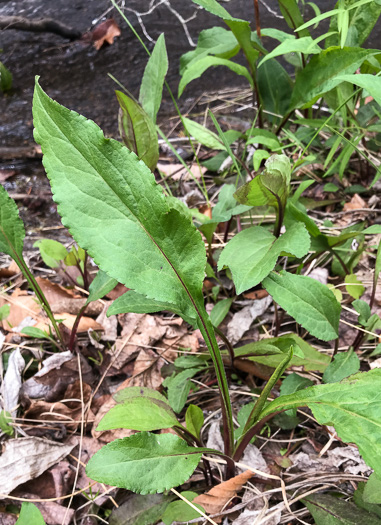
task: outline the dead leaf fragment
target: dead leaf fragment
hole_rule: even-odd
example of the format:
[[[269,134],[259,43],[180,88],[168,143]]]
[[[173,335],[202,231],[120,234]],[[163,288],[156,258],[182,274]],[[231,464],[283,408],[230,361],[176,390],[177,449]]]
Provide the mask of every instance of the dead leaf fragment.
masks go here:
[[[9,358],[7,370],[4,379],[2,388],[4,408],[3,409],[9,412],[14,416],[16,416],[16,408],[18,403],[19,395],[22,383],[21,376],[25,366],[25,362],[21,354],[20,348],[18,348],[12,352]]]
[[[355,193],[350,201],[350,202],[344,204],[343,209],[343,211],[357,210],[358,209],[366,208],[367,206],[364,200],[356,193],[356,195]]]
[[[206,493],[198,496],[193,500],[193,503],[198,503],[204,508],[207,513],[214,514],[221,512],[223,508],[231,499],[235,497],[249,479],[254,476],[254,473],[248,470],[214,487]]]
[[[95,49],[98,50],[102,47],[105,42],[111,45],[114,43],[114,38],[121,35],[121,31],[118,25],[115,20],[112,18],[102,22],[92,30],[91,34],[91,38],[94,44]]]
[[[157,164],[157,168],[167,177],[170,177],[174,181],[181,180],[191,180],[192,178],[190,174],[183,164],[177,163],[173,163],[169,164],[160,162]],[[195,163],[188,168],[192,174],[193,178],[200,179],[201,175],[205,174],[207,168],[203,166],[201,168]]]
[[[37,477],[49,468],[67,456],[76,444],[63,444],[48,440],[36,437],[28,437],[26,438],[11,439],[4,443],[4,450],[0,458],[0,493],[4,494],[8,494],[21,484]]]

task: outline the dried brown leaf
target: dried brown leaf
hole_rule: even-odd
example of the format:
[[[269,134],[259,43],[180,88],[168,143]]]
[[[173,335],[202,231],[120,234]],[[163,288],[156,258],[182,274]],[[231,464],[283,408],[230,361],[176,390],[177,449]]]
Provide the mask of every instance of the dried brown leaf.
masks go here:
[[[253,472],[248,470],[214,487],[209,491],[196,497],[193,501],[193,503],[198,503],[204,508],[207,513],[214,514],[221,512],[223,508],[231,499],[235,497],[249,479],[254,476]]]
[[[121,32],[119,27],[115,20],[112,18],[101,23],[92,30],[91,36],[94,43],[94,47],[98,50],[102,47],[105,42],[111,45],[114,43],[115,37],[120,36]]]
[[[4,450],[0,458],[0,493],[4,494],[8,494],[21,484],[37,477],[49,468],[67,456],[74,447],[74,444],[63,444],[35,437],[20,438],[8,440],[4,445]]]

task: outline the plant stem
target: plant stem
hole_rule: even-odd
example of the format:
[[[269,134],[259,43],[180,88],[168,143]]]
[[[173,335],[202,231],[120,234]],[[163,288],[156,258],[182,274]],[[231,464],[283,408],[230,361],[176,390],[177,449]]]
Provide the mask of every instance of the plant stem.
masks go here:
[[[63,340],[62,336],[48,302],[43,292],[37,282],[32,273],[29,269],[24,259],[17,255],[17,262],[23,273],[28,282],[35,293],[39,301],[51,323],[56,333],[58,339],[63,348],[65,348],[65,344]]]
[[[242,440],[239,444],[236,449],[233,457],[234,461],[239,461],[241,458],[247,446],[251,441],[261,430],[267,421],[268,421],[276,415],[276,413],[268,415],[257,423],[244,435]]]
[[[69,343],[68,348],[71,351],[73,351],[74,344],[76,335],[78,330],[79,323],[88,305],[86,303],[80,310],[77,315],[71,331]]]
[[[287,367],[291,360],[293,355],[293,351],[291,347],[288,353],[278,366],[267,383],[260,396],[255,404],[253,409],[250,414],[243,430],[243,434],[237,443],[236,450],[240,450],[241,443],[245,441],[245,442],[249,443],[252,437],[252,433],[251,433],[253,425],[257,424],[258,421],[263,408],[272,389]],[[247,441],[246,435],[250,433],[251,438]],[[235,458],[235,453],[233,457]]]
[[[221,408],[223,423],[224,452],[227,456],[231,457],[234,445],[234,428],[232,414],[232,410],[228,385],[222,358],[216,339],[213,327],[207,315],[204,307],[198,309],[199,318],[198,323],[201,332],[210,352],[215,369],[221,400]]]
[[[234,353],[234,349],[229,340],[221,330],[217,327],[215,327],[215,331],[223,341],[225,344],[229,353],[231,367],[232,366],[234,365],[235,354]]]
[[[260,22],[259,7],[258,0],[254,0],[254,7],[255,15],[256,29],[258,38],[261,38],[261,29]]]
[[[280,236],[281,230],[283,224],[284,216],[284,207],[279,196],[273,193],[277,201],[278,205],[277,221],[276,224],[274,231],[274,235],[277,239]]]

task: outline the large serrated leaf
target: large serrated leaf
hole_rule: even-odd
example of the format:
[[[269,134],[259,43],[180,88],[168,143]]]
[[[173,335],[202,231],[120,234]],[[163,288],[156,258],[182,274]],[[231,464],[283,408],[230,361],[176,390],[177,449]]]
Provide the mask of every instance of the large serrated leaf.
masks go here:
[[[276,302],[300,324],[313,335],[321,340],[328,341],[338,337],[338,329],[341,307],[331,290],[321,283],[309,277],[291,274],[282,270],[279,274],[273,272],[263,281],[263,285]]]
[[[274,267],[281,252],[286,252],[291,253],[297,257],[302,257],[308,252],[310,245],[310,238],[305,227],[300,223],[295,223],[278,239],[264,228],[257,226],[246,229],[236,235],[227,245],[223,250],[218,261],[218,268],[220,271],[224,265],[231,269],[237,293],[240,294],[246,290],[255,286],[261,282],[270,272]]]
[[[113,140],[105,139],[102,132],[96,124],[65,108],[49,98],[36,82],[34,105],[35,138],[41,145],[44,156],[43,160],[63,224],[69,229],[76,240],[109,276],[153,300],[172,304],[187,317],[194,318],[196,303],[203,309],[202,285],[205,266],[205,248],[200,234],[189,220],[177,211],[170,209],[161,189],[156,183],[151,172],[136,156],[121,144]]]
[[[261,412],[261,418],[277,411],[307,406],[312,410],[314,416],[321,425],[330,425],[334,426],[340,438],[345,442],[355,443],[367,464],[376,471],[377,475],[381,475],[381,369],[375,369],[368,372],[353,375],[339,383],[333,383],[311,387],[287,396],[282,396],[273,401]]]
[[[118,487],[127,489],[137,493],[146,494],[166,491],[185,482],[191,475],[197,466],[205,449],[189,447],[185,441],[172,434],[165,434],[157,435],[146,432],[141,432],[130,437],[117,440],[105,446],[92,457],[87,465],[86,472],[91,479]]]
[[[17,206],[14,200],[10,198],[7,192],[1,184],[0,186],[0,252],[10,255],[13,259],[17,259],[17,257],[22,257],[23,246],[25,234],[24,225],[19,215]]]
[[[150,431],[171,428],[179,424],[176,417],[168,404],[160,400],[146,397],[135,396],[128,399],[123,403],[118,404],[110,409],[101,420],[96,431],[101,431],[121,428],[140,431]]]
[[[344,81],[339,78],[343,75],[353,74],[367,58],[381,52],[376,50],[370,50],[359,48],[348,48],[332,47],[325,50],[318,55],[314,55],[305,68],[297,74],[291,102],[291,109],[299,108],[307,104],[311,104],[321,95],[329,91]]]

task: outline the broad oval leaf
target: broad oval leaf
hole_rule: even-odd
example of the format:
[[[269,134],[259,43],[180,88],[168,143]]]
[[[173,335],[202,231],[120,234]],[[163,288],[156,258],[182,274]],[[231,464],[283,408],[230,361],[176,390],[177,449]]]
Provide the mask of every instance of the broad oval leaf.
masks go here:
[[[23,246],[25,234],[24,224],[20,217],[16,203],[8,194],[2,185],[0,185],[0,252],[10,255],[13,259],[17,260],[18,257],[22,257]]]
[[[37,82],[34,99],[35,138],[41,145],[44,156],[43,160],[63,224],[69,229],[76,240],[108,275],[143,295],[156,301],[170,303],[185,315],[194,319],[196,304],[203,308],[202,286],[206,260],[205,249],[201,236],[190,220],[169,206],[152,173],[135,154],[116,141],[105,138],[99,127],[94,123],[54,102],[43,91]]]
[[[322,378],[323,382],[328,383],[332,383],[340,381],[349,376],[352,375],[360,370],[360,361],[356,353],[352,349],[346,352],[341,352],[334,356],[333,361],[329,365],[325,371]]]
[[[160,400],[146,397],[131,397],[123,403],[118,404],[110,409],[101,420],[96,431],[101,431],[121,428],[140,431],[150,431],[171,428],[179,424],[171,408],[165,403]]]
[[[91,283],[89,289],[89,295],[86,304],[97,300],[102,298],[115,288],[118,283],[116,279],[109,277],[106,273],[101,270],[99,270],[94,279]]]
[[[330,289],[318,281],[306,276],[295,275],[282,271],[278,274],[273,272],[263,281],[263,285],[269,293],[280,306],[300,324],[313,335],[321,340],[328,341],[337,338],[341,306]]]
[[[205,449],[189,447],[185,441],[172,434],[164,434],[158,435],[146,432],[141,432],[132,436],[114,441],[105,446],[90,459],[85,472],[90,478],[100,482],[130,490],[137,493],[146,494],[166,491],[187,481],[197,466]]]
[[[21,508],[20,514],[18,519],[15,525],[45,525],[45,522],[41,513],[39,509],[32,503],[27,502],[23,502]]]
[[[314,55],[305,68],[297,74],[291,102],[291,110],[314,102],[316,98],[332,89],[344,81],[339,78],[343,75],[354,73],[368,57],[380,53],[380,51],[357,48],[348,48],[332,47],[323,51],[318,55]]]
[[[132,386],[134,387],[127,387],[117,391],[113,396],[114,400],[118,403],[124,403],[128,399],[135,397],[142,397],[159,400],[165,403],[169,406],[168,400],[161,394],[157,390],[145,387]]]
[[[223,266],[227,266],[231,269],[237,292],[239,295],[246,290],[255,286],[261,282],[270,272],[274,267],[281,252],[287,252],[291,253],[297,257],[302,257],[308,252],[310,245],[310,238],[304,225],[300,223],[295,223],[278,239],[264,228],[257,226],[251,227],[244,230],[237,234],[227,245],[223,250],[218,261],[218,270],[222,269]]]
[[[282,396],[271,402],[262,412],[260,416],[262,418],[274,412],[287,409],[308,406],[312,411],[314,416],[321,425],[329,425],[334,426],[339,436],[344,442],[355,443],[367,464],[380,476],[381,470],[381,369],[375,369],[368,372],[353,375],[339,383],[333,383],[311,387],[287,396]]]
[[[64,245],[57,241],[50,239],[42,239],[35,242],[33,246],[39,248],[41,256],[46,265],[52,268],[57,268],[60,266],[60,262],[64,260],[67,256],[68,252]]]
[[[162,33],[157,40],[144,72],[141,84],[139,96],[139,100],[144,110],[154,124],[156,122],[156,117],[161,104],[164,81],[168,68],[168,59],[165,42],[164,34]]]
[[[130,97],[119,91],[116,91],[117,98],[120,105],[119,120],[119,129],[121,137],[126,146],[140,158],[152,172],[158,163],[159,153],[157,135],[154,123],[141,106]]]

